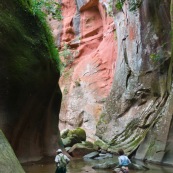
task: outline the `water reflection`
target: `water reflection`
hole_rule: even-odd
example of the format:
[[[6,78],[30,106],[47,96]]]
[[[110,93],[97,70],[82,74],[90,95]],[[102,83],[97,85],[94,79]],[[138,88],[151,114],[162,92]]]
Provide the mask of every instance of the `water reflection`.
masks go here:
[[[112,158],[114,159],[98,160],[89,160],[77,159],[71,160],[67,168],[67,173],[104,173],[109,173],[114,171],[112,170],[96,170],[92,169],[92,166],[99,163],[108,162],[117,162],[117,158]],[[28,165],[23,166],[26,172],[27,173],[55,173],[55,170],[56,168],[54,163],[48,164],[38,164]],[[144,171],[134,171],[130,170],[130,173],[173,173],[173,167],[160,166],[158,165],[146,164],[146,166],[150,168],[150,170]]]

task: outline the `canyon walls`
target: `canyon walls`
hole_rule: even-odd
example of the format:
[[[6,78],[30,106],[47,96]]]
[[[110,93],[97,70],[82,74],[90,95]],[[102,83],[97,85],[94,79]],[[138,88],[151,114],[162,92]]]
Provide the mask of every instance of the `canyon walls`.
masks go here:
[[[63,21],[56,23],[54,20],[50,21],[61,55],[64,65],[64,70],[60,79],[60,85],[63,95],[59,126],[60,130],[67,128],[83,127],[87,133],[88,140],[94,140],[98,137],[108,144],[108,150],[115,151],[123,147],[127,154],[133,153],[137,159],[139,159],[168,164],[172,164],[172,151],[171,147],[172,143],[171,137],[172,121],[172,71],[171,48],[170,1],[170,0],[162,1],[137,0],[110,1],[102,0],[98,1],[94,0],[77,0],[75,1],[64,0],[58,1],[62,6],[62,11]]]
[[[105,99],[109,93],[112,83],[115,68],[117,53],[117,48],[116,33],[113,18],[107,14],[105,5],[96,0],[89,1],[71,0],[62,0],[60,3],[62,7],[62,13],[63,19],[60,23],[52,19],[50,22],[55,37],[57,41],[57,44],[60,50],[60,56],[64,64],[64,70],[60,79],[60,85],[63,95],[62,104],[59,118],[59,126],[60,130],[67,128],[72,129],[77,127],[81,127],[85,129],[87,133],[87,139],[91,141],[95,140],[96,125],[99,119]]]
[[[133,1],[125,1],[121,10],[119,11],[114,8],[116,3],[113,3],[113,10],[115,21],[118,40],[118,54],[113,85],[111,92],[107,100],[99,122],[97,126],[97,135],[103,140],[108,142],[110,150],[117,150],[122,147],[129,154],[136,150],[135,158],[159,163],[172,164],[172,150],[170,147],[172,144],[172,117],[173,111],[172,106],[172,77],[171,44],[170,40],[171,36],[170,15],[170,1],[153,1],[145,0],[135,6],[131,2]]]
[[[13,148],[17,156],[21,162],[38,160],[45,156],[54,156],[57,147],[61,145],[61,141],[58,141],[58,128],[57,124],[59,111],[61,102],[61,92],[57,84],[59,76],[58,58],[58,54],[48,27],[41,12],[33,14],[31,6],[29,5],[29,1],[8,0],[6,1],[0,1],[0,82],[0,126]]]

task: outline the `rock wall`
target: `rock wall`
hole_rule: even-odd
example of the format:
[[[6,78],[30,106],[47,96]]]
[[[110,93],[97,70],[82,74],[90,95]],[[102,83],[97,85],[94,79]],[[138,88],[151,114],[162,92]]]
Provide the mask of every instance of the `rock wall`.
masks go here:
[[[140,5],[138,4],[132,8],[133,2],[130,0],[124,2],[123,7],[119,12],[115,7],[115,2],[112,4],[117,34],[118,44],[118,54],[115,71],[113,86],[110,94],[106,101],[102,115],[97,126],[97,135],[103,140],[109,143],[109,150],[117,150],[123,147],[128,154],[129,154],[136,150],[135,158],[166,164],[172,164],[173,159],[172,154],[173,150],[169,147],[172,145],[172,117],[173,113],[172,104],[172,85],[170,81],[172,81],[172,63],[170,63],[171,55],[170,33],[171,29],[170,24],[170,1],[155,1],[143,0]]]
[[[115,26],[112,18],[107,14],[105,5],[97,0],[61,0],[63,21],[59,22],[52,20],[50,22],[53,32],[62,55],[61,58],[63,60],[65,68],[60,79],[60,85],[63,95],[62,104],[59,119],[60,117],[59,130],[66,128],[72,129],[77,127],[81,127],[85,129],[87,134],[88,140],[94,140],[95,138],[96,125],[100,116],[105,99],[110,91],[112,84],[113,77],[117,53],[117,47]]]
[[[41,13],[33,15],[31,8],[28,4],[28,1],[12,0],[7,0],[5,1],[0,1],[0,75],[0,126],[13,148],[17,156],[22,162],[27,161],[32,161],[40,159],[44,156],[54,156],[58,145],[61,145],[61,141],[58,141],[58,128],[57,126],[59,109],[61,101],[61,93],[57,83],[59,77],[59,73],[56,68],[55,61],[57,61],[58,55],[49,30]]]
[[[7,173],[24,173],[24,171],[16,157],[13,150],[5,137],[1,130],[0,131],[0,154],[1,152],[0,159],[0,172]]]
[[[127,154],[135,154],[135,158],[167,164],[172,164],[172,150],[170,146],[172,145],[172,116],[173,112],[172,107],[172,67],[170,33],[171,29],[170,22],[170,0],[153,1],[145,0],[137,0],[110,1],[102,0],[98,1],[90,0],[75,0],[77,1],[61,0],[62,5],[63,21],[57,24],[54,20],[50,22],[60,50],[65,67],[60,80],[60,85],[63,92],[63,98],[60,116],[60,129],[82,127],[86,130],[88,139],[93,140],[96,138],[95,133],[101,139],[108,144],[110,151],[115,151],[123,147]]]

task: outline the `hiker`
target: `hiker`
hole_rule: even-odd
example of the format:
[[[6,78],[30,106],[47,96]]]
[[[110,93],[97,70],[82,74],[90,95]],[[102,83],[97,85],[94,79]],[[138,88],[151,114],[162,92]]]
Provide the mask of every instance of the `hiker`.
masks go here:
[[[119,156],[118,159],[120,167],[120,172],[118,173],[129,173],[128,165],[131,163],[130,159],[126,156],[123,150],[124,149],[119,149],[118,152]]]
[[[55,161],[57,168],[55,173],[66,173],[66,166],[69,162],[70,160],[67,156],[63,154],[61,149],[58,149],[56,152],[57,154],[55,158]]]

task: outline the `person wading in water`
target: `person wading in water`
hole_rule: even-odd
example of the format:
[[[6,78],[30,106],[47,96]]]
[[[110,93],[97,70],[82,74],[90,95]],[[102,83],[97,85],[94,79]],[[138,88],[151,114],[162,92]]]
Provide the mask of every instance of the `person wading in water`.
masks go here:
[[[131,163],[130,159],[125,155],[123,149],[119,149],[118,151],[119,157],[118,158],[119,164],[121,168],[120,167],[120,172],[118,173],[129,173],[128,165]]]
[[[55,158],[55,162],[57,167],[56,170],[56,172],[54,173],[66,173],[66,166],[69,162],[70,160],[67,156],[63,154],[61,149],[58,149],[56,152],[57,154]]]

